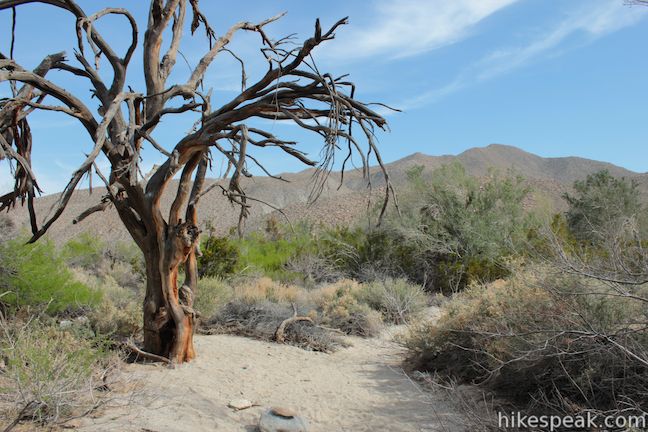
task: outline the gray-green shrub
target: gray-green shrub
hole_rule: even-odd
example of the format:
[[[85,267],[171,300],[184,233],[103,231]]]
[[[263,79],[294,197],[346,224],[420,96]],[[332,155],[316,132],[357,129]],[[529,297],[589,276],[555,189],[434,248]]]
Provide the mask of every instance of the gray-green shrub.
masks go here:
[[[227,282],[222,279],[214,277],[204,277],[199,279],[197,286],[197,290],[194,301],[194,309],[199,312],[203,320],[206,320],[213,316],[218,310],[232,298],[233,294],[232,288]]]
[[[389,279],[377,280],[362,285],[355,295],[358,299],[381,313],[385,321],[396,324],[406,324],[419,315],[427,305],[428,298],[421,286],[413,284],[404,279]]]
[[[535,405],[535,410],[570,412],[575,404],[583,410],[618,411],[648,404],[648,355],[648,335],[645,329],[645,309],[643,302],[617,295],[602,283],[578,276],[548,273],[547,268],[536,268],[519,273],[509,281],[499,281],[486,286],[473,285],[444,305],[444,312],[437,323],[426,323],[414,328],[406,342],[410,352],[409,365],[418,370],[436,372],[462,382],[478,383],[521,404]]]
[[[103,400],[103,394],[96,389],[105,385],[106,370],[114,363],[115,356],[103,351],[90,339],[76,337],[73,332],[59,329],[57,325],[49,324],[41,320],[32,318],[27,322],[2,322],[2,336],[0,340],[0,349],[2,357],[6,362],[2,378],[2,391],[4,399],[12,402],[11,413],[4,413],[16,417],[17,412],[22,410],[23,420],[27,419],[43,424],[60,424],[73,417],[86,414],[100,405]]]

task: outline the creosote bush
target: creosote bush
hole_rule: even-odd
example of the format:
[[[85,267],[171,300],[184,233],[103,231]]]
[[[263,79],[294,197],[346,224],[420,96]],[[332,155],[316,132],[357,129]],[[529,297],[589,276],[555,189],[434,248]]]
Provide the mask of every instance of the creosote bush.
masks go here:
[[[11,265],[13,269],[12,274],[6,278],[6,282],[8,293],[1,299],[11,307],[34,306],[47,306],[46,311],[52,314],[67,311],[83,310],[99,303],[101,297],[101,293],[76,280],[73,274],[66,266],[64,261],[52,243],[48,241],[43,241],[36,244],[25,244],[25,239],[17,238],[0,244],[1,253]]]

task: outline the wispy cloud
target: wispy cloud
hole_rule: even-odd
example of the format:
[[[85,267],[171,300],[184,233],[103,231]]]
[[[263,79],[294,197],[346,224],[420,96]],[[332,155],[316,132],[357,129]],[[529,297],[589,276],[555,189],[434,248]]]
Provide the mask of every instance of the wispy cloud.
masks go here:
[[[72,118],[61,116],[60,120],[50,119],[52,118],[44,119],[34,119],[30,121],[30,127],[35,130],[61,128],[68,128],[80,124],[79,121]]]
[[[325,48],[323,54],[339,59],[356,59],[374,56],[381,56],[392,59],[412,56],[455,43],[468,36],[475,25],[492,14],[519,0],[456,0],[452,1],[442,0],[380,0],[373,3],[375,11],[370,23],[363,27],[351,27],[338,35],[337,43],[329,45],[329,50]]]
[[[576,46],[586,45],[604,36],[637,23],[648,15],[648,9],[630,8],[617,1],[600,0],[588,3],[586,8],[579,8],[571,11],[566,18],[550,28],[524,45],[499,49],[493,51],[475,63],[464,69],[456,78],[444,86],[435,88],[403,102],[399,107],[403,109],[411,109],[436,102],[453,93],[477,84],[503,75],[537,60],[542,56],[559,55],[574,47],[564,47],[566,41],[575,36],[584,36]]]

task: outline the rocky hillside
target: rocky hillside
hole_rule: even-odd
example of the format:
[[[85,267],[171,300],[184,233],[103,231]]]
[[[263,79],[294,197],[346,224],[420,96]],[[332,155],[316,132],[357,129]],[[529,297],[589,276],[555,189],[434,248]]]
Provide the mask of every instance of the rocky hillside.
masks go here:
[[[561,204],[560,196],[578,179],[601,169],[608,169],[612,175],[638,179],[643,193],[648,194],[648,175],[636,173],[608,163],[574,157],[544,158],[511,146],[493,144],[486,147],[470,149],[458,155],[431,156],[420,153],[416,153],[389,164],[388,170],[397,191],[405,182],[407,169],[420,164],[428,171],[456,160],[463,164],[469,173],[476,176],[485,176],[492,167],[504,171],[511,168],[525,176],[536,191],[530,205],[540,201],[558,208]],[[345,225],[359,217],[370,205],[382,199],[382,175],[376,168],[371,173],[372,188],[367,188],[367,182],[357,170],[346,173],[341,187],[339,173],[332,173],[320,198],[313,204],[308,204],[314,170],[310,169],[298,173],[284,174],[285,183],[266,177],[246,178],[245,187],[249,196],[258,198],[281,209],[291,221],[307,220],[328,225]],[[82,232],[89,231],[106,240],[126,240],[128,236],[113,210],[93,215],[78,225],[72,225],[72,219],[89,207],[99,202],[103,190],[98,188],[90,195],[88,190],[80,190],[75,193],[67,209],[58,222],[50,229],[50,237],[57,242],[62,242]],[[216,188],[201,201],[201,222],[205,227],[209,222],[219,233],[224,233],[237,224],[238,209],[231,206],[220,193],[220,189]],[[248,230],[260,229],[271,214],[280,219],[284,217],[266,205],[254,202],[251,214],[246,226]],[[38,198],[36,206],[40,215],[45,215],[58,198],[58,193]],[[27,222],[26,209],[17,208],[9,214],[19,225]],[[170,207],[172,193],[167,193],[163,199],[164,207]]]

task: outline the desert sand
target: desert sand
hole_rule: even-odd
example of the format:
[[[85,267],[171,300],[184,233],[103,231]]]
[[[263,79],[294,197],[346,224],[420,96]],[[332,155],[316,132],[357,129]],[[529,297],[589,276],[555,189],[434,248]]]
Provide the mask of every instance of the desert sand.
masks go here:
[[[80,431],[182,432],[219,431],[255,431],[259,417],[265,407],[278,406],[294,409],[309,422],[309,431],[357,431],[426,432],[459,430],[457,410],[442,391],[423,390],[401,370],[403,349],[393,341],[393,328],[377,338],[367,339],[348,337],[351,346],[330,354],[306,351],[299,348],[226,335],[196,336],[195,341],[199,357],[190,363],[171,369],[161,365],[131,364],[126,366],[122,376],[138,389],[135,393],[117,400],[91,418],[83,419]],[[258,405],[239,412],[227,407],[228,402],[244,398]]]

